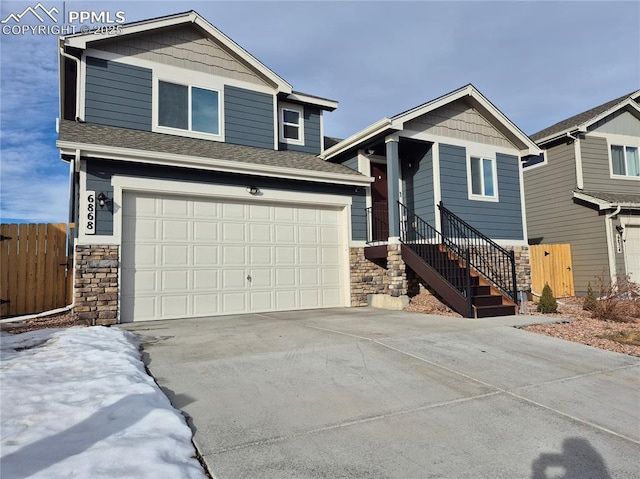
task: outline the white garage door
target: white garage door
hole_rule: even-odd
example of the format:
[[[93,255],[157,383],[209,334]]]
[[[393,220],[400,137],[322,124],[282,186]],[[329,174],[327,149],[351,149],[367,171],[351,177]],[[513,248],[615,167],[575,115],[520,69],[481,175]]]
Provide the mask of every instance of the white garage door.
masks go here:
[[[626,227],[625,245],[627,266],[627,273],[631,275],[631,280],[637,283],[640,283],[640,226],[628,225]]]
[[[123,198],[123,219],[121,321],[168,319],[230,314],[345,306],[342,213],[339,209],[288,206],[283,204],[256,204],[186,197],[124,193]]]

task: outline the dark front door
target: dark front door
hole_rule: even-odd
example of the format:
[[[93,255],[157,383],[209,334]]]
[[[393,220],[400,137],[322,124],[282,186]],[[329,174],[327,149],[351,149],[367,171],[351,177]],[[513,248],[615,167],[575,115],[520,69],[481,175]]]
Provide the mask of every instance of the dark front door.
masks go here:
[[[388,214],[388,198],[387,169],[386,164],[380,164],[371,162],[371,174],[374,179],[372,187],[372,201],[373,205],[372,212],[372,228],[373,240],[386,241],[389,235]]]

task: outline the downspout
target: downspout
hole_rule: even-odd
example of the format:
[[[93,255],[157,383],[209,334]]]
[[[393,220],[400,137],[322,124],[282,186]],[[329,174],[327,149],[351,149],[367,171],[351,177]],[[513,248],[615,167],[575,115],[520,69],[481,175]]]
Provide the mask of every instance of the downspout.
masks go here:
[[[80,80],[80,75],[81,63],[79,59],[65,52],[63,47],[61,46],[59,47],[61,56],[76,62],[76,100],[75,104],[76,108],[75,121],[80,121],[80,91],[81,87]],[[62,102],[62,107],[64,106],[64,102]],[[61,117],[63,112],[61,110]]]
[[[566,136],[574,141],[574,154],[575,158],[576,178],[576,185],[579,190],[584,190],[584,183],[582,167],[582,162],[581,151],[580,140],[578,136],[573,136],[570,132],[566,132]]]
[[[609,259],[610,276],[612,284],[614,284],[616,279],[615,255],[613,238],[612,235],[612,218],[620,213],[622,207],[619,204],[616,209],[612,213],[605,215],[605,229],[607,237],[608,261]]]

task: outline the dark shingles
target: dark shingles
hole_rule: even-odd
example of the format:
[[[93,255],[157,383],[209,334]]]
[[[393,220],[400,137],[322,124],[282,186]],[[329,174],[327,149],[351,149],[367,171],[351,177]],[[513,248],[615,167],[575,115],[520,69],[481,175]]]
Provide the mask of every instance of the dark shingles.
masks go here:
[[[291,151],[278,151],[219,142],[151,132],[100,125],[81,123],[66,120],[60,122],[58,141],[69,142],[131,149],[223,160],[260,165],[359,176],[363,175],[351,169],[338,164],[327,162],[311,154],[302,153]]]
[[[537,141],[555,134],[576,128],[580,125],[594,118],[630,97],[634,93],[631,93],[615,99],[559,122],[530,136],[532,140]]]

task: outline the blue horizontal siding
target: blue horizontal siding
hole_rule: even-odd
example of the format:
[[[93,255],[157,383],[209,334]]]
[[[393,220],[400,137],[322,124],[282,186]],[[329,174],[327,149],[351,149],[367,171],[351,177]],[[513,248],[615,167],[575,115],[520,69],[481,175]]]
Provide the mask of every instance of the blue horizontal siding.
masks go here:
[[[316,154],[316,155],[321,153],[321,143],[320,124],[321,112],[319,108],[312,107],[304,105],[304,122],[303,126],[304,130],[304,145],[297,145],[280,142],[279,149],[297,151],[307,153]]]
[[[367,241],[367,235],[366,204],[366,192],[364,188],[352,196],[351,216],[352,230],[352,239],[358,241]],[[343,162],[342,164],[358,172],[358,158],[354,157]]]
[[[499,202],[469,200],[468,195],[467,172],[466,162],[467,158],[465,148],[457,146],[440,144],[440,155],[441,195],[444,206],[480,231],[491,238],[500,239],[523,240],[522,216],[520,190],[519,171],[519,159],[515,156],[496,153],[498,190]]]
[[[433,163],[432,150],[430,147],[427,152],[421,157],[408,159],[404,157],[401,165],[404,188],[404,203],[408,210],[413,212],[431,225],[435,227],[435,209],[433,179]]]
[[[224,90],[225,134],[225,141],[230,143],[261,148],[274,149],[274,123],[273,96],[271,95],[231,86],[225,85]]]
[[[87,57],[85,96],[85,122],[90,123],[151,131],[152,127],[152,71],[148,69],[119,63],[112,61]]]

